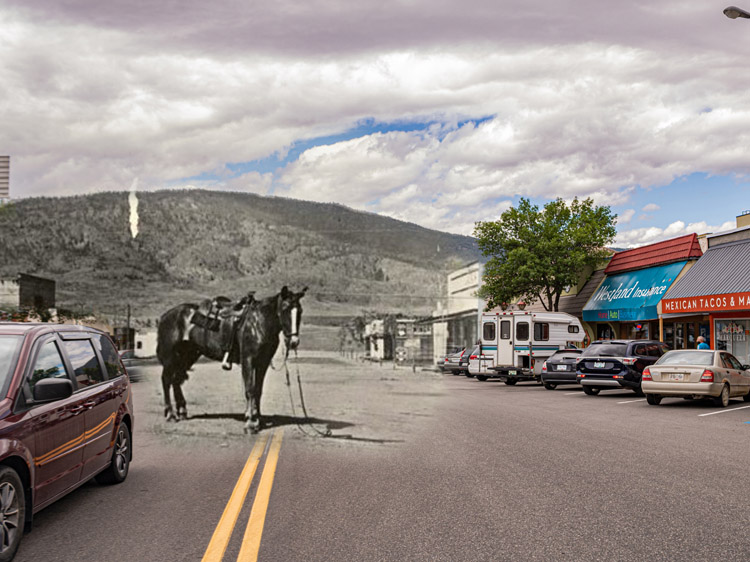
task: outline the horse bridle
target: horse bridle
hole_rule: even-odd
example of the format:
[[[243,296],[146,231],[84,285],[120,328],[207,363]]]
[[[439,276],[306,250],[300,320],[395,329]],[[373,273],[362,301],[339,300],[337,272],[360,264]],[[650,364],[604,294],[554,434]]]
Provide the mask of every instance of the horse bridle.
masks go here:
[[[286,340],[288,341],[295,336],[299,337],[298,315],[299,309],[299,305],[292,305],[290,313],[291,325],[291,330],[288,334],[282,321],[282,331]]]

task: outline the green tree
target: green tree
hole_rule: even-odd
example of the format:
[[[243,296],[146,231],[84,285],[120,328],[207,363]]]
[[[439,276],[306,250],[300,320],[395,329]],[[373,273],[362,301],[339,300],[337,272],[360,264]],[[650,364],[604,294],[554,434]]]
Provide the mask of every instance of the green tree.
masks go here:
[[[569,205],[559,198],[546,204],[542,210],[522,197],[517,207],[505,211],[497,221],[478,222],[475,226],[474,235],[484,256],[488,257],[479,294],[488,301],[488,310],[521,297],[529,304],[539,299],[547,311],[558,311],[559,298],[565,289],[578,283],[581,274],[587,268],[594,268],[608,253],[605,247],[613,241],[616,234],[615,218],[608,206],[595,206],[590,198],[582,200],[574,199]]]

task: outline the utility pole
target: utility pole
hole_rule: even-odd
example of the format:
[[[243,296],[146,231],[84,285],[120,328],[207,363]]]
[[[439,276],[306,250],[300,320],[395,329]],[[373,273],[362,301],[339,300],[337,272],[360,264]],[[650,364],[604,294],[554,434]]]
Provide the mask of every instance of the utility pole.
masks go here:
[[[130,339],[130,332],[131,312],[131,308],[129,302],[127,305],[127,312],[126,335],[126,349],[131,349],[130,344],[131,344]]]

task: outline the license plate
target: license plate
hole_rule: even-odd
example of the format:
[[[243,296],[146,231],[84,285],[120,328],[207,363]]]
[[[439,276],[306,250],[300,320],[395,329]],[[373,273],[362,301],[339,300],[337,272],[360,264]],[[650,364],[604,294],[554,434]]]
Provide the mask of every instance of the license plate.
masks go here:
[[[568,369],[568,365],[557,365],[556,368],[556,370],[561,371],[567,371]]]
[[[597,368],[604,368],[606,367],[606,363],[604,362],[600,362],[596,361],[598,362],[594,362],[594,367]]]
[[[680,373],[670,373],[668,376],[668,380],[681,381],[684,379],[684,374]]]
[[[514,370],[510,370],[512,371],[508,371],[508,375],[513,376],[515,376],[517,372]]]

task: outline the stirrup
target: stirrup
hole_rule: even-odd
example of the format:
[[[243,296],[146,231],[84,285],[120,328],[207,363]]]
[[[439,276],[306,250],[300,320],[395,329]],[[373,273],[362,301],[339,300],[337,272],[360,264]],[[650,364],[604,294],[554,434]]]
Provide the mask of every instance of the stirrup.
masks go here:
[[[232,365],[230,361],[229,360],[229,352],[226,352],[222,361],[221,368],[228,371],[232,369]]]

